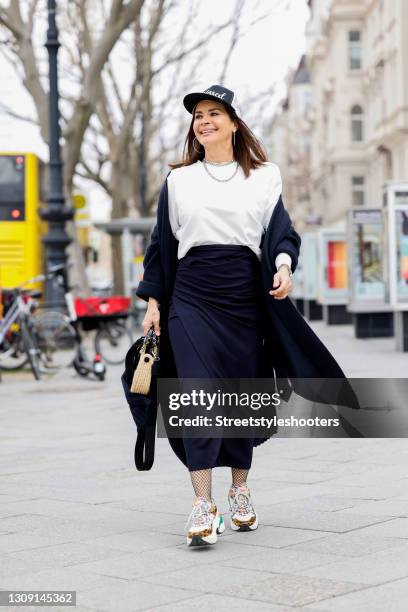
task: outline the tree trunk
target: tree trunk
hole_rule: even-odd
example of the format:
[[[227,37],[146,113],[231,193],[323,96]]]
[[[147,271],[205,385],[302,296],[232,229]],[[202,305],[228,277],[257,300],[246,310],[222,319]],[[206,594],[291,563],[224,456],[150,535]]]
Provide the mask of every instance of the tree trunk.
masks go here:
[[[119,155],[119,159],[116,159],[112,164],[112,173],[111,177],[112,191],[112,203],[111,218],[112,220],[124,218],[128,217],[128,204],[123,194],[122,184],[126,171],[125,155]],[[123,264],[128,265],[129,262],[123,262],[121,243],[121,235],[113,234],[111,244],[113,280],[115,293],[123,294],[125,289],[124,284]]]
[[[114,294],[124,295],[125,289],[124,283],[123,264],[122,252],[121,243],[121,234],[113,234],[111,237],[111,245],[112,263],[113,279],[114,289],[113,287]]]

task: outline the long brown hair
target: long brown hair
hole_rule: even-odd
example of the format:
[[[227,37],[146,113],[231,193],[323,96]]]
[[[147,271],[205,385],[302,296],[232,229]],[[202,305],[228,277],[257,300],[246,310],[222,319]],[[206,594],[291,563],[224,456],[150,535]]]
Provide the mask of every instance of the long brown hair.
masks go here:
[[[266,152],[263,146],[243,120],[233,111],[225,105],[223,105],[231,119],[237,124],[238,128],[235,134],[235,146],[233,146],[234,157],[241,166],[246,177],[250,175],[250,170],[261,166],[264,162],[268,161]],[[193,142],[195,136],[193,128],[195,107],[192,114],[192,119],[184,145],[183,154],[183,160],[180,162],[168,164],[171,169],[192,165],[199,160],[203,160],[205,153],[204,145],[198,144],[194,149]]]

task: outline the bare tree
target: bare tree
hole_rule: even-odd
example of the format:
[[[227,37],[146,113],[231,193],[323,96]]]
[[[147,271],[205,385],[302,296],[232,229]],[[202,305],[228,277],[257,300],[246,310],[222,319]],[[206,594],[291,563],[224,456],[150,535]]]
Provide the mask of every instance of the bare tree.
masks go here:
[[[104,25],[100,38],[93,45],[86,68],[83,63],[83,80],[79,96],[74,102],[71,115],[64,128],[64,183],[67,194],[71,193],[75,169],[79,160],[82,142],[97,100],[100,96],[102,85],[101,78],[102,72],[111,52],[121,35],[140,14],[144,0],[131,0],[126,4],[121,0],[112,0],[110,12]],[[0,8],[0,23],[11,33],[10,47],[18,60],[23,72],[23,83],[34,102],[42,135],[45,141],[49,141],[48,127],[47,96],[40,77],[33,34],[34,20],[39,0],[24,3],[28,6],[26,18],[22,18],[22,0],[9,0],[8,6]],[[83,0],[74,4],[85,7],[90,1]]]

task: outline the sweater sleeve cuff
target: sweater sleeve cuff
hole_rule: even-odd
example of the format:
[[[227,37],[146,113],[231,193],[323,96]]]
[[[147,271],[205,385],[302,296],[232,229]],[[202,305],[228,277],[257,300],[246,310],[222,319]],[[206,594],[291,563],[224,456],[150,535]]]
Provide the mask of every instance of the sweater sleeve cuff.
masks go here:
[[[136,293],[137,296],[147,301],[149,300],[149,297],[153,297],[160,303],[163,297],[162,293],[154,283],[145,280],[141,280],[137,288]]]
[[[284,264],[288,265],[290,270],[292,271],[292,260],[289,254],[285,253],[280,253],[276,256],[275,263],[276,269],[278,270],[281,265]]]

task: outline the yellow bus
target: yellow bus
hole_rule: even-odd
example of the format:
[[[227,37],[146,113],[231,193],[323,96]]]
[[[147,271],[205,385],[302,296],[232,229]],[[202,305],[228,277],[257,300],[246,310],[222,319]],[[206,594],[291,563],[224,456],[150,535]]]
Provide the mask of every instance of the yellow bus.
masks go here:
[[[19,285],[28,279],[42,273],[44,269],[42,238],[46,231],[46,225],[39,216],[39,210],[43,203],[41,195],[41,190],[44,165],[36,155],[31,153],[18,153],[0,152],[0,288],[9,288]],[[41,289],[41,285],[32,285],[27,287]]]

